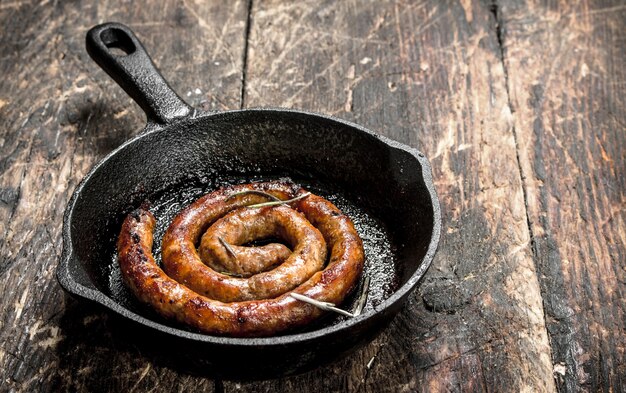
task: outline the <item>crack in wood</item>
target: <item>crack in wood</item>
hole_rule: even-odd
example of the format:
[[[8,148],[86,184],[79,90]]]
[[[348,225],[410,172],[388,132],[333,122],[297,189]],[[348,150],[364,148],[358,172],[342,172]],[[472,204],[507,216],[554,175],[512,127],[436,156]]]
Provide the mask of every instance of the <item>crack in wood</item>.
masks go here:
[[[247,7],[247,14],[245,28],[245,33],[243,55],[242,64],[241,81],[240,104],[240,109],[244,109],[245,105],[246,93],[247,73],[248,69],[248,58],[249,46],[250,34],[252,22],[253,0],[248,0]]]
[[[512,124],[511,127],[515,144],[515,150],[524,203],[526,220],[526,224],[530,240],[530,246],[534,268],[534,274],[537,275],[540,270],[537,263],[538,254],[535,244],[535,235],[533,232],[529,211],[528,192],[526,185],[523,181],[523,172],[520,155],[520,145],[515,124]],[[505,59],[506,54],[504,42],[505,38],[502,29],[502,10],[498,3],[499,0],[493,0],[490,10],[493,16],[500,55],[500,61],[504,72],[505,84],[505,88],[507,99],[507,104],[511,113],[514,114],[514,111],[511,99],[510,90],[509,71]],[[543,300],[547,295],[539,285],[542,300],[541,305],[544,324],[549,319],[546,311]],[[554,364],[550,346],[549,348],[550,352],[549,356],[551,369],[554,369]],[[544,326],[546,335],[550,338],[550,331]]]

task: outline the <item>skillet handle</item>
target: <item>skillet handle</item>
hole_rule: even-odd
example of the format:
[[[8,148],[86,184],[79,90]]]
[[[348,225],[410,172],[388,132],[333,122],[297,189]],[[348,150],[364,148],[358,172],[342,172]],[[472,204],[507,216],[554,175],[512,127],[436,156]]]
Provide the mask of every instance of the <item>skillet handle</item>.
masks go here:
[[[94,27],[89,30],[86,37],[86,49],[91,58],[124,89],[129,96],[134,99],[145,112],[149,122],[165,124],[177,118],[188,116],[194,110],[176,94],[161,75],[143,46],[131,29],[121,23],[105,23]],[[114,53],[113,48],[119,49]]]

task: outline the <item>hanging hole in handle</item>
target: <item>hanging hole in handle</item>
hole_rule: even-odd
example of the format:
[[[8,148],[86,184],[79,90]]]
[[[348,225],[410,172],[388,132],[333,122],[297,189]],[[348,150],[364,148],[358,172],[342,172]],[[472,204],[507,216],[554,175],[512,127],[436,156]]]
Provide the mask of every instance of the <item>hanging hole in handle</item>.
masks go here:
[[[134,53],[136,49],[135,45],[127,33],[122,30],[115,28],[111,28],[105,30],[101,32],[100,37],[102,41],[112,54],[116,56],[126,56]]]

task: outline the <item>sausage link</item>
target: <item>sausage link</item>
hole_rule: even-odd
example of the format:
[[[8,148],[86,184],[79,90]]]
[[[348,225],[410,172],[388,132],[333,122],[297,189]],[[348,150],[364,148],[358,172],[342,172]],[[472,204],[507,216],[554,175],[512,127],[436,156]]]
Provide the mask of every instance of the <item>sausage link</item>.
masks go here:
[[[214,270],[223,274],[246,278],[271,269],[283,262],[291,255],[292,251],[286,246],[280,243],[270,243],[262,246],[252,247],[246,247],[229,244],[225,245],[217,238],[212,239],[211,245],[200,246],[199,251],[202,262]]]
[[[248,208],[244,206],[267,201],[261,194],[237,194],[248,189],[266,192],[284,200],[303,194],[305,190],[286,182],[269,182],[237,186],[216,191],[201,198],[182,211],[173,221],[163,238],[162,257],[165,272],[158,267],[151,253],[155,220],[149,211],[139,209],[126,217],[118,241],[119,262],[124,280],[135,295],[165,317],[175,319],[198,331],[210,334],[244,337],[267,336],[305,325],[321,315],[321,309],[289,297],[291,291],[317,300],[340,304],[355,286],[362,272],[364,259],[362,244],[350,219],[339,211],[331,202],[312,194],[287,206],[264,208]],[[244,278],[232,277],[218,272],[203,263],[200,254],[205,254],[205,260],[214,260],[220,267],[227,257],[222,242],[215,240],[220,237],[236,249],[237,259],[246,252],[241,245],[262,237],[278,237],[290,245],[293,250],[279,267]],[[200,243],[199,251],[194,247]]]
[[[190,237],[165,237],[163,244],[163,264],[166,271],[171,277],[197,292],[210,298],[226,302],[272,298],[284,293],[301,284],[322,268],[325,262],[327,249],[323,238],[319,231],[310,224],[302,214],[288,207],[279,206],[254,209],[238,208],[216,222],[202,238],[199,251],[209,259],[218,250],[224,249],[213,232],[222,233],[223,239],[230,243],[241,244],[262,237],[266,237],[276,234],[288,242],[293,248],[291,255],[279,266],[272,270],[254,275],[247,279],[228,276],[215,271],[203,263],[197,252],[178,254],[176,258],[172,258],[169,252],[170,248],[178,249],[178,245],[190,243]]]

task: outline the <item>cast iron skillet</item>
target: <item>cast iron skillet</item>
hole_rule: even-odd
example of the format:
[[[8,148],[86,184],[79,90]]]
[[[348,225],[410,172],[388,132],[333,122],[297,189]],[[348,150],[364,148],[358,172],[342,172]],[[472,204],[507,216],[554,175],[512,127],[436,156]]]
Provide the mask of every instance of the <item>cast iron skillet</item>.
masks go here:
[[[64,214],[63,253],[57,274],[61,286],[71,294],[99,303],[129,320],[128,333],[155,356],[179,368],[215,377],[237,379],[263,379],[301,372],[346,354],[367,343],[390,322],[427,270],[433,258],[440,235],[441,220],[439,203],[433,186],[430,164],[423,154],[412,148],[378,135],[356,124],[323,115],[284,109],[251,109],[215,113],[197,112],[180,99],[159,73],[141,43],[128,27],[114,22],[93,27],[87,34],[86,43],[89,54],[141,107],[147,115],[147,124],[143,132],[125,143],[95,165],[75,190]],[[394,263],[392,274],[397,278],[397,289],[358,317],[321,323],[306,330],[268,338],[247,339],[210,336],[187,331],[142,307],[124,290],[116,287],[115,239],[124,215],[143,201],[176,194],[178,187],[193,189],[199,183],[210,189],[215,179],[238,178],[243,180],[273,178],[286,175],[309,184],[324,184],[336,187],[385,225],[393,239]],[[120,48],[126,54],[118,54],[110,48]]]

